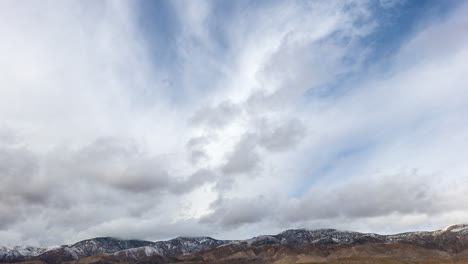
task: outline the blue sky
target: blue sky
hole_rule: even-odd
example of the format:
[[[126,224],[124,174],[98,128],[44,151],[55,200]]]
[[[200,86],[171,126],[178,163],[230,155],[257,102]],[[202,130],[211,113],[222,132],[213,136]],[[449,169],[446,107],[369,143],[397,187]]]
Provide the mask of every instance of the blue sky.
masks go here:
[[[466,221],[468,213],[465,203],[468,192],[466,157],[468,126],[464,121],[468,112],[466,62],[468,58],[467,1],[352,0],[340,1],[198,1],[13,1],[0,3],[0,187],[0,236],[7,245],[47,245],[69,243],[95,236],[105,236],[157,240],[181,236],[209,235],[218,238],[235,239],[275,233],[292,228],[333,228],[383,233],[436,229]]]

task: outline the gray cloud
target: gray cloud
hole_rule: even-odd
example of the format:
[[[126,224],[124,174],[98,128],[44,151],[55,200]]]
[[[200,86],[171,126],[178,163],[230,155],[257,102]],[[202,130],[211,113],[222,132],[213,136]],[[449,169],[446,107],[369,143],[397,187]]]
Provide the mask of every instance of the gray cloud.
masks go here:
[[[214,182],[216,178],[216,174],[212,171],[208,169],[201,169],[199,170],[198,170],[185,180],[181,180],[173,182],[172,183],[170,187],[170,190],[175,193],[178,194],[186,193],[199,187],[206,183],[210,182]]]
[[[189,154],[189,160],[191,163],[191,164],[195,165],[199,163],[204,160],[206,160],[209,158],[205,151],[201,150],[191,150]]]
[[[57,165],[66,167],[58,168],[71,176],[84,178],[95,183],[107,185],[124,191],[133,192],[161,191],[167,189],[170,181],[170,177],[166,169],[159,160],[141,151],[137,145],[132,141],[113,138],[101,138],[77,151],[68,152],[67,162]]]
[[[383,216],[395,213],[408,214],[424,213],[429,215],[441,213],[448,208],[444,209],[439,202],[445,200],[442,196],[441,190],[433,187],[436,179],[426,175],[418,175],[417,173],[406,172],[398,174],[375,177],[371,177],[352,179],[332,186],[328,186],[319,185],[311,188],[308,194],[300,200],[292,201],[291,202],[285,212],[286,218],[292,221],[297,221],[327,219],[331,219],[343,217],[348,218],[362,218]]]
[[[224,101],[214,106],[205,106],[201,108],[194,114],[190,120],[192,124],[197,125],[204,125],[210,127],[217,128],[222,127],[228,124],[234,120],[240,113],[241,109],[235,104],[230,101]]]
[[[134,193],[149,192],[169,192],[173,191],[179,194],[189,192],[215,177],[211,171],[202,169],[195,172],[190,176],[186,178],[182,175],[171,175],[167,170],[161,158],[157,158],[142,151],[134,142],[127,140],[121,140],[114,138],[102,138],[97,140],[93,143],[75,152],[69,152],[68,163],[60,171],[68,171],[72,177],[81,177],[94,183]],[[59,164],[60,167],[65,164]]]
[[[270,226],[280,227],[280,229],[305,226],[310,228],[329,227],[338,227],[348,229],[362,228],[359,222],[371,219],[423,215],[425,219],[435,219],[451,212],[464,211],[468,208],[462,201],[468,198],[467,194],[468,186],[466,182],[456,187],[450,187],[452,192],[447,192],[446,186],[436,188],[438,179],[435,175],[424,175],[414,171],[404,171],[396,174],[378,175],[352,178],[345,181],[332,184],[328,183],[318,183],[309,190],[307,194],[300,198],[283,199],[279,197],[234,198],[228,199],[221,197],[211,206],[213,212],[203,217],[200,222],[204,224],[215,225],[222,229],[234,229],[248,224],[255,225],[260,225],[267,219]]]
[[[32,203],[44,203],[48,196],[46,183],[42,181],[39,169],[39,165],[38,158],[30,151],[23,147],[8,147],[0,148],[0,202],[12,202],[18,199],[23,202]]]
[[[226,162],[221,166],[221,170],[224,174],[229,175],[240,174],[244,173],[248,174],[258,169],[262,161],[262,151],[264,150],[268,152],[284,152],[292,149],[297,146],[305,135],[305,127],[300,121],[293,119],[286,121],[277,124],[266,119],[261,119],[259,122],[257,119],[257,124],[255,128],[243,135],[234,147],[232,151],[227,153],[225,157]]]
[[[226,162],[221,168],[224,174],[232,174],[247,173],[253,171],[257,166],[260,160],[260,157],[257,148],[256,140],[255,139],[255,135],[248,134],[243,136],[232,152],[228,153],[226,158]]]
[[[197,148],[201,148],[205,146],[205,145],[209,143],[210,139],[210,137],[208,136],[199,136],[191,138],[187,143],[186,146],[188,149]]]
[[[23,217],[23,216],[22,212],[20,212],[18,207],[17,206],[13,206],[9,204],[3,202],[1,203],[0,204],[0,230],[3,230],[7,228],[12,224],[19,220],[19,219]]]
[[[2,184],[1,186],[21,185],[31,180],[37,172],[37,159],[32,153],[25,149],[21,148],[2,148],[0,151],[0,172],[2,176],[0,180]],[[8,190],[7,186],[3,191],[7,191]],[[18,183],[18,180],[23,181]]]
[[[134,192],[141,192],[159,190],[168,188],[170,181],[170,177],[167,171],[162,170],[155,168],[153,164],[149,165],[143,164],[131,165],[139,167],[130,167],[119,177],[114,178],[107,180],[111,185],[123,190]]]
[[[206,236],[215,233],[212,227],[205,225],[200,225],[196,219],[189,219],[172,222],[168,221],[155,222],[149,221],[143,221],[136,225],[135,224],[135,220],[129,218],[115,221],[107,222],[93,228],[89,231],[99,236],[111,236],[130,239],[134,238],[152,240],[155,236],[161,239],[171,239],[177,236]]]
[[[20,140],[19,136],[11,129],[7,127],[3,126],[0,125],[0,145],[5,145],[10,146],[15,144],[19,142]]]
[[[35,212],[29,208],[47,206],[50,202],[51,194],[49,187],[48,180],[43,178],[41,174],[39,161],[37,156],[25,147],[17,144],[13,145],[0,146],[0,224],[0,230],[7,228],[16,222],[26,219],[30,213]],[[9,135],[15,136],[14,133]]]
[[[227,229],[237,228],[243,225],[255,223],[259,222],[266,218],[270,219],[271,221],[274,216],[273,212],[275,212],[274,201],[261,196],[253,198],[218,199],[213,205],[214,212],[200,219],[200,223],[213,225],[214,224]]]
[[[199,137],[194,137],[189,140],[186,145],[186,148],[188,152],[189,158],[190,163],[194,165],[195,165],[201,162],[201,161],[209,159],[209,158],[206,152],[205,147],[209,143],[212,138],[208,136],[197,136]]]
[[[259,144],[263,147],[268,151],[275,152],[280,152],[289,150],[297,146],[302,139],[306,134],[305,127],[298,119],[293,119],[277,124],[271,124],[273,122],[260,122],[259,131]]]
[[[160,159],[142,151],[133,141],[114,138],[101,138],[77,150],[58,148],[41,156],[19,145],[14,147],[0,147],[0,231],[28,222],[28,216],[37,214],[37,223],[28,228],[36,227],[51,234],[65,227],[74,232],[84,232],[90,236],[98,234],[96,227],[113,219],[141,217],[158,209],[158,203],[175,195],[180,199],[184,195],[215,179],[215,173],[206,169],[200,169],[189,175],[171,175],[162,164]],[[44,237],[44,242],[53,239]],[[60,238],[64,233],[56,237]]]

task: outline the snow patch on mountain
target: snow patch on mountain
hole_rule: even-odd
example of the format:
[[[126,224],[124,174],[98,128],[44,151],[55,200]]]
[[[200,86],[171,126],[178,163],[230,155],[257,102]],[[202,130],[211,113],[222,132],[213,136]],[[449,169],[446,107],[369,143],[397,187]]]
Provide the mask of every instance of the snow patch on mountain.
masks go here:
[[[450,232],[459,232],[468,231],[468,224],[460,224],[456,225],[452,225],[445,228],[441,231]]]
[[[428,248],[436,248],[456,252],[465,249],[464,245],[468,244],[468,224],[450,226],[444,229],[432,232],[410,232],[391,235],[382,235],[371,233],[363,233],[330,229],[320,229],[316,230],[298,229],[287,230],[275,235],[264,235],[245,240],[217,240],[210,237],[178,237],[171,240],[154,242],[137,240],[124,240],[108,237],[102,237],[84,240],[69,246],[68,245],[51,247],[25,247],[21,246],[9,247],[0,247],[0,262],[11,262],[38,259],[42,260],[67,261],[100,254],[104,254],[134,258],[155,256],[172,257],[180,256],[224,246],[233,245],[244,247],[255,247],[271,245],[280,245],[299,249],[305,245],[311,244],[319,246],[324,245],[352,245],[368,243],[380,243],[395,242],[412,244]]]

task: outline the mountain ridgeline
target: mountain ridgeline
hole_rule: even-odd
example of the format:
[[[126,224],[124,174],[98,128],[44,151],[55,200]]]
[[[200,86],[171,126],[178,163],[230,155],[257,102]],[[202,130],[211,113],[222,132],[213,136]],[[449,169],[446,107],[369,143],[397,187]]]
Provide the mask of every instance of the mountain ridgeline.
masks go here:
[[[362,263],[440,263],[468,263],[468,224],[450,226],[442,230],[430,232],[411,232],[392,235],[384,235],[344,231],[333,229],[305,230],[305,229],[288,230],[275,235],[264,235],[245,240],[217,240],[210,237],[179,237],[171,240],[158,242],[135,240],[124,240],[108,237],[102,237],[85,240],[71,245],[65,245],[57,247],[0,247],[0,263],[12,263],[23,262],[31,264],[50,264],[67,263],[71,264],[112,263],[172,263],[176,262],[185,263],[339,263],[353,264]]]

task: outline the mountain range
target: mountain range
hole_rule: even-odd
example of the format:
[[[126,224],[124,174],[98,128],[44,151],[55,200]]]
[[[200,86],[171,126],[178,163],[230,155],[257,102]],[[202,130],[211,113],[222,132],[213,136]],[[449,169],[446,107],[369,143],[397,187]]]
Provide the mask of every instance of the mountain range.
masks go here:
[[[208,237],[180,237],[166,241],[123,240],[110,237],[99,237],[81,241],[71,245],[67,245],[51,247],[34,247],[22,246],[8,247],[0,246],[0,263],[47,264],[66,263],[70,264],[139,263],[173,263],[177,262],[182,264],[209,263],[279,263],[319,263],[354,264],[363,263],[367,264],[382,263],[426,263],[430,264],[443,263],[468,263],[468,224],[451,225],[444,229],[435,231],[411,232],[389,235],[385,235],[326,229],[311,230],[301,229],[288,230],[275,235],[265,235],[243,240],[219,240]]]

